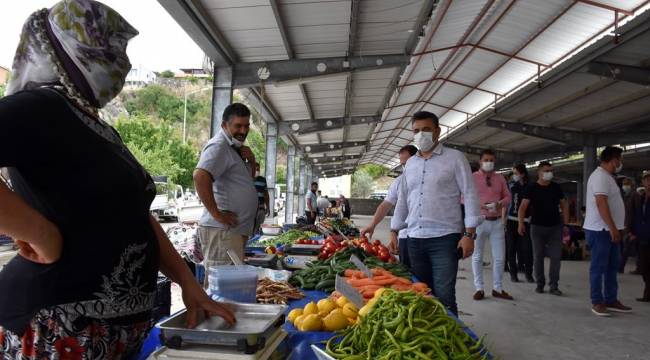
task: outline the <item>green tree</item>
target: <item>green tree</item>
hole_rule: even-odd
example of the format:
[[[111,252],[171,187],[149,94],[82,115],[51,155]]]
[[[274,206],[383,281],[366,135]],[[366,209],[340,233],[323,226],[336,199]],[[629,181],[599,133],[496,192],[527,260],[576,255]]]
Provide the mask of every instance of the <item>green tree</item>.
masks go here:
[[[135,115],[128,119],[120,117],[115,127],[129,148],[144,167],[153,175],[167,175],[172,183],[188,187],[193,187],[192,173],[198,161],[198,150],[187,144],[183,144],[181,138],[168,123],[163,121],[158,124],[151,118],[143,115]]]
[[[0,85],[0,98],[4,97],[5,91],[5,85]]]
[[[165,78],[173,78],[175,74],[171,71],[170,70],[166,70],[160,73],[160,77]]]
[[[386,175],[388,174],[390,170],[386,167],[380,165],[374,164],[365,164],[360,166],[357,170],[357,172],[364,172],[368,174],[373,180]]]
[[[352,197],[359,198],[367,198],[372,192],[374,188],[374,180],[368,172],[364,171],[356,171],[352,177],[351,192]]]

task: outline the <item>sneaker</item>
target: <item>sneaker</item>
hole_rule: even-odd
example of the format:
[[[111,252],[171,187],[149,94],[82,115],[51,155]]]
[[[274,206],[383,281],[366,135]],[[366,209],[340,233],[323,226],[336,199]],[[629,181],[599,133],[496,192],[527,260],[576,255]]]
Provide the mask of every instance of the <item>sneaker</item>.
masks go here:
[[[650,302],[650,298],[645,298],[641,297],[643,298],[637,298],[636,301],[641,302]]]
[[[554,289],[550,289],[549,293],[556,296],[561,296],[563,293],[559,289],[555,288]]]
[[[592,306],[592,311],[595,315],[604,317],[608,317],[612,314],[608,312],[607,307],[603,304],[596,304]]]
[[[485,296],[484,291],[480,290],[479,290],[473,295],[473,299],[477,301],[484,299]]]
[[[536,292],[542,294],[540,293],[544,293],[544,288],[542,287],[537,287],[535,290]]]
[[[606,305],[606,308],[610,311],[622,313],[628,313],[632,312],[632,308],[628,307],[624,305],[619,301],[617,300],[616,302],[609,304]]]
[[[493,290],[492,292],[492,296],[496,298],[499,298],[507,300],[513,300],[513,297],[503,290],[500,292]]]

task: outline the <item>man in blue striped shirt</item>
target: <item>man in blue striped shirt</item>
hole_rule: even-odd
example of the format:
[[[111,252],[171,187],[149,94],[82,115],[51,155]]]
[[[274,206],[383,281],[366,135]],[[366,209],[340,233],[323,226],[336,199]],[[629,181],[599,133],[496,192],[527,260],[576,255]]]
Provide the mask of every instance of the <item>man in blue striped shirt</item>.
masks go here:
[[[264,223],[265,217],[270,215],[270,210],[269,197],[266,178],[260,175],[260,167],[259,163],[256,163],[255,170],[256,178],[255,176],[254,183],[258,198],[258,208],[253,233],[258,234],[261,229],[261,225]]]

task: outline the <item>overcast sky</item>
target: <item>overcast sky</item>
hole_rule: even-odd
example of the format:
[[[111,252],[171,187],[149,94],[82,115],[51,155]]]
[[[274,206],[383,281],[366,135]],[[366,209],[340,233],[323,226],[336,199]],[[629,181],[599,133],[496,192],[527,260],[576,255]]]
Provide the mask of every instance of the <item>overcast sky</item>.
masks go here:
[[[200,68],[203,60],[203,53],[200,49],[160,5],[157,0],[102,0],[102,2],[116,10],[132,25],[139,31],[139,35],[131,40],[127,49],[133,67],[143,66],[151,70],[160,71],[168,69],[175,70],[179,68]],[[29,15],[36,10],[45,7],[50,8],[57,0],[25,0],[11,1],[2,1],[2,14],[0,22],[0,66],[11,68],[22,25]]]

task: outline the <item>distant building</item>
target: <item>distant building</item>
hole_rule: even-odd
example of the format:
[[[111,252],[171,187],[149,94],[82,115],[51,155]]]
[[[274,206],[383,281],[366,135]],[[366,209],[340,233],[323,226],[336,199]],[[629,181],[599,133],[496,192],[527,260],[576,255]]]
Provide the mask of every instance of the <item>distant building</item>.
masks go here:
[[[8,82],[9,78],[9,73],[11,72],[7,68],[0,66],[0,85],[4,85]]]
[[[146,86],[152,83],[156,80],[156,74],[152,71],[149,70],[144,67],[139,67],[135,68],[132,68],[127,75],[125,85],[126,87],[130,87],[137,88]]]
[[[203,69],[195,68],[193,68],[189,69],[178,69],[181,71],[175,74],[175,78],[185,78],[189,77],[202,78],[208,78],[210,75]]]

